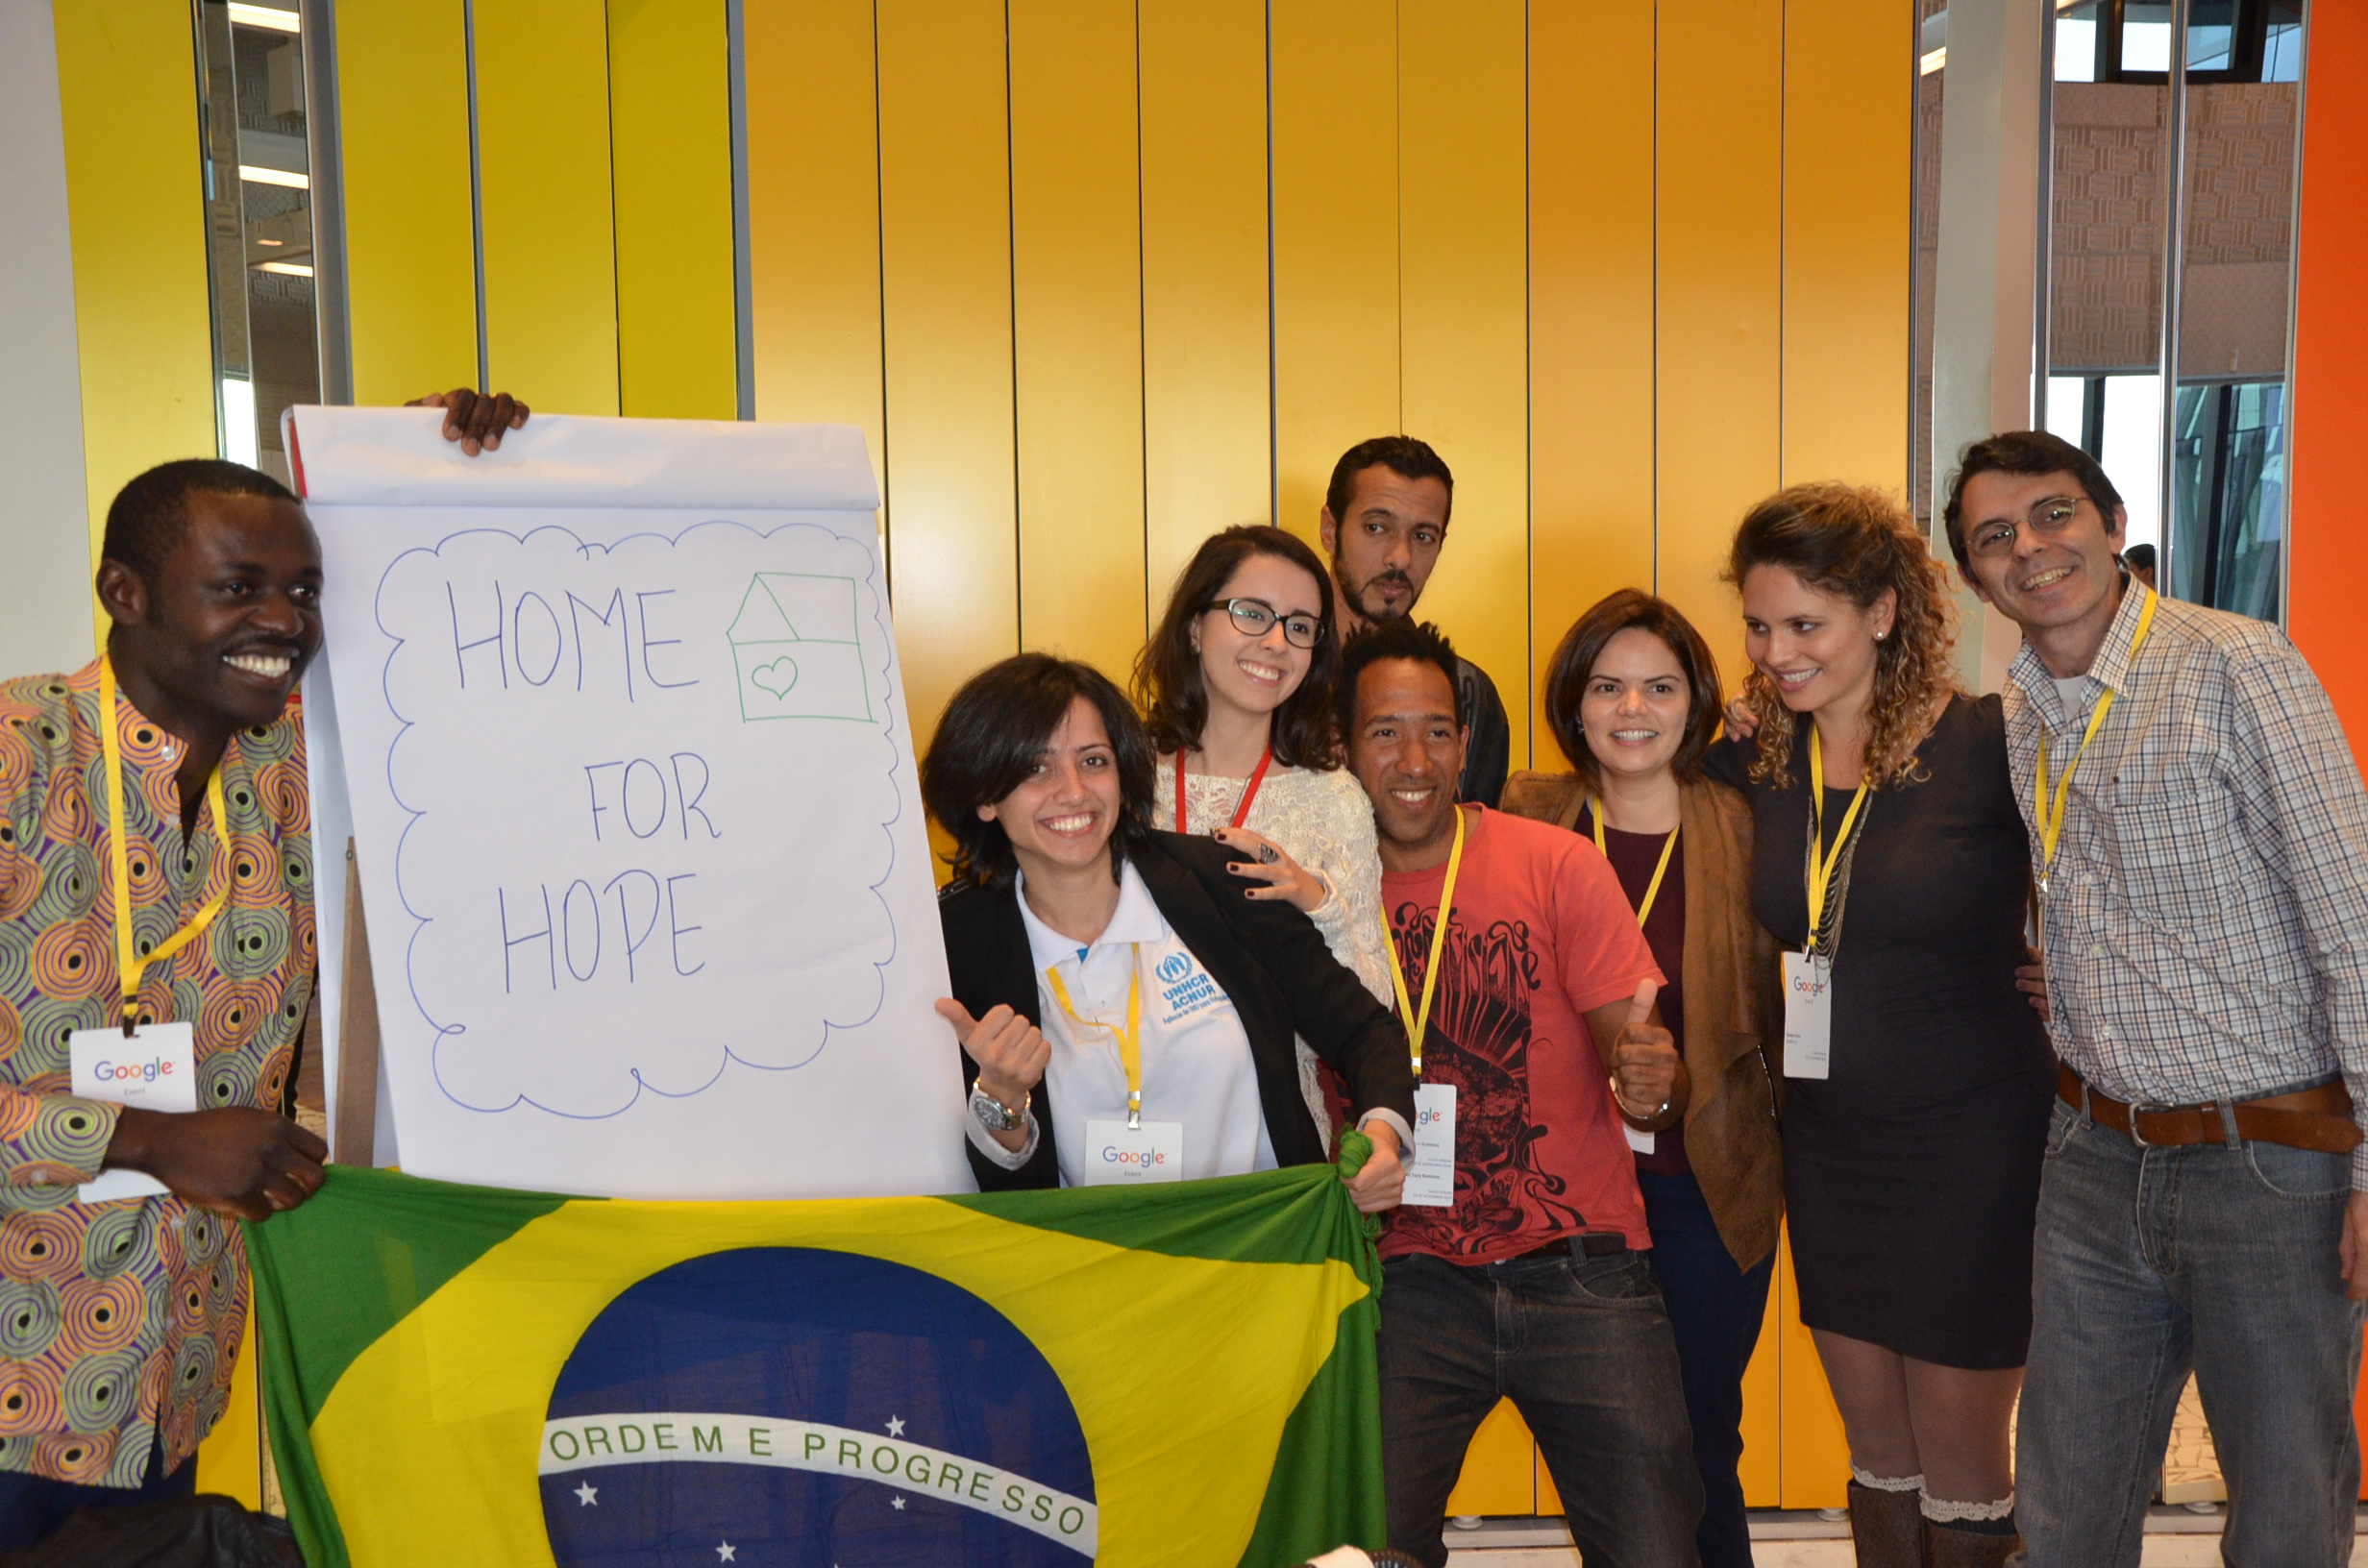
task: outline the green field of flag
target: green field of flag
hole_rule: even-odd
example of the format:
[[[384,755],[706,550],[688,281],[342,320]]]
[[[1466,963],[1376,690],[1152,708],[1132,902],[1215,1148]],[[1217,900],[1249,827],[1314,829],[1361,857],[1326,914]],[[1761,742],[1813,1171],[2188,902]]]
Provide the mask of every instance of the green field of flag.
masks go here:
[[[660,1203],[569,1199],[335,1166],[313,1200],[249,1231],[269,1433],[290,1516],[311,1568],[583,1568],[622,1562],[833,1568],[900,1564],[1288,1567],[1343,1543],[1382,1544],[1373,1339],[1378,1274],[1367,1230],[1330,1166],[1140,1188],[806,1202]]]

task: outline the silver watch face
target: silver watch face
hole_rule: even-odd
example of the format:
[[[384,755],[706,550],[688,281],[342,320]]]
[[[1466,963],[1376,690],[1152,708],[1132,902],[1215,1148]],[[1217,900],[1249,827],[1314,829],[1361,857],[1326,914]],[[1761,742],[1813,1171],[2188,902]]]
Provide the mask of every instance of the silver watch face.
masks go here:
[[[1024,1124],[1024,1113],[1014,1114],[982,1090],[974,1088],[970,1102],[973,1112],[984,1126],[994,1131],[1013,1132]]]

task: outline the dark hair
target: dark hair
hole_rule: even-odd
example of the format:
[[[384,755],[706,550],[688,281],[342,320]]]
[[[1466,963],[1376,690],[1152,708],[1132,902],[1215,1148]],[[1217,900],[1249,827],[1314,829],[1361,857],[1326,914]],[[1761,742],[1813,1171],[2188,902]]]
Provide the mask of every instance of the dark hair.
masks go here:
[[[1088,664],[1031,651],[1004,659],[972,675],[948,703],[919,771],[924,805],[956,844],[950,862],[955,882],[992,888],[1009,885],[1019,866],[1002,824],[979,819],[976,808],[1003,799],[1029,777],[1041,754],[1079,697],[1089,700],[1099,713],[1117,759],[1122,807],[1112,836],[1114,876],[1126,853],[1147,842],[1153,793],[1153,751],[1142,723],[1117,685]]]
[[[2138,543],[2129,547],[2121,552],[2124,562],[2131,568],[2143,571],[2152,571],[2157,568],[2158,560],[2157,546],[2147,543]]]
[[[1458,658],[1446,637],[1431,623],[1416,623],[1411,617],[1401,616],[1387,621],[1371,622],[1348,639],[1344,649],[1336,698],[1336,719],[1344,742],[1353,731],[1358,682],[1363,672],[1370,665],[1390,659],[1432,663],[1443,673],[1453,697],[1455,722],[1460,731],[1468,722]]]
[[[1951,480],[1944,510],[1946,536],[1959,569],[1970,580],[1971,571],[1961,514],[1962,497],[1967,480],[1983,473],[2000,472],[2028,478],[2068,472],[2103,516],[2108,534],[2113,531],[2113,514],[2124,501],[2096,459],[2079,447],[2047,431],[2023,430],[1998,433],[1965,448]]]
[[[1912,519],[1893,497],[1875,489],[1829,481],[1793,485],[1760,502],[1745,516],[1732,546],[1726,579],[1739,588],[1749,572],[1764,565],[1788,570],[1812,587],[1868,609],[1888,590],[1897,596],[1892,633],[1878,644],[1865,757],[1865,775],[1877,790],[1913,782],[1923,776],[1914,755],[1934,701],[1959,689],[1953,662],[1955,605],[1941,569]],[[1788,788],[1796,720],[1764,674],[1755,669],[1745,681],[1741,699],[1759,720],[1757,758],[1749,768],[1751,777]]]
[[[1345,523],[1356,478],[1370,467],[1386,467],[1407,479],[1436,478],[1447,489],[1447,503],[1441,518],[1443,530],[1451,517],[1454,480],[1448,467],[1428,443],[1403,434],[1369,438],[1350,448],[1336,463],[1327,487],[1325,504],[1336,523]]]
[[[1306,543],[1287,531],[1268,526],[1246,525],[1226,528],[1204,541],[1176,580],[1159,623],[1137,657],[1133,681],[1136,699],[1144,708],[1152,744],[1162,753],[1180,753],[1199,744],[1209,706],[1199,660],[1191,644],[1193,623],[1216,605],[1225,585],[1244,562],[1260,554],[1282,559],[1306,571],[1318,585],[1321,625],[1304,680],[1273,712],[1270,734],[1275,759],[1287,766],[1326,769],[1338,767],[1339,750],[1331,717],[1331,691],[1337,679],[1341,647],[1330,578],[1320,559]]]
[[[170,461],[149,469],[123,485],[108,510],[102,548],[102,558],[119,561],[146,579],[153,579],[177,546],[187,525],[187,501],[194,495],[253,496],[293,502],[299,499],[275,478],[249,467],[222,460],[194,458]]]
[[[1655,636],[1669,649],[1690,689],[1684,733],[1672,760],[1672,770],[1680,780],[1692,783],[1701,776],[1701,761],[1717,729],[1725,701],[1714,654],[1695,627],[1670,602],[1633,589],[1619,589],[1594,604],[1570,627],[1552,656],[1545,687],[1546,717],[1555,738],[1589,789],[1600,789],[1599,768],[1580,727],[1580,708],[1586,686],[1610,641],[1622,631],[1639,628]]]

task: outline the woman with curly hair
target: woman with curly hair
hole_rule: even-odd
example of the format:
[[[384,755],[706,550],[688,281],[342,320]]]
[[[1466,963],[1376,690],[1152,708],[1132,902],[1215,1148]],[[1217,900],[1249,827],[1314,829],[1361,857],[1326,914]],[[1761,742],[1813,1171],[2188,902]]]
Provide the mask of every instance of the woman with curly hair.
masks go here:
[[[1728,577],[1739,588],[1751,674],[1742,696],[1757,734],[1714,747],[1706,771],[1746,792],[1756,816],[1753,905],[1786,957],[1784,1180],[1802,1319],[1813,1331],[1851,1447],[1851,1523],[1861,1564],[1992,1565],[2014,1550],[2009,1426],[2029,1341],[2034,1220],[2054,1075],[2044,1027],[2018,989],[2029,877],[2025,831],[2010,783],[2000,698],[1966,696],[1953,675],[1953,607],[1942,571],[1908,515],[1887,495],[1838,483],[1788,487],[1751,509],[1732,545]]]

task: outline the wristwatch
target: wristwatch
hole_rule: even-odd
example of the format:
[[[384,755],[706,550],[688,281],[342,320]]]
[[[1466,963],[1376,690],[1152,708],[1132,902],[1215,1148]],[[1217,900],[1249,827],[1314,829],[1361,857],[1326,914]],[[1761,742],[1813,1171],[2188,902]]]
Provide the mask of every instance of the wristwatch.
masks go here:
[[[983,1126],[991,1132],[1012,1132],[1025,1126],[1027,1107],[1032,1095],[1024,1096],[1023,1108],[1016,1112],[1010,1110],[974,1082],[969,1101],[970,1109]]]

